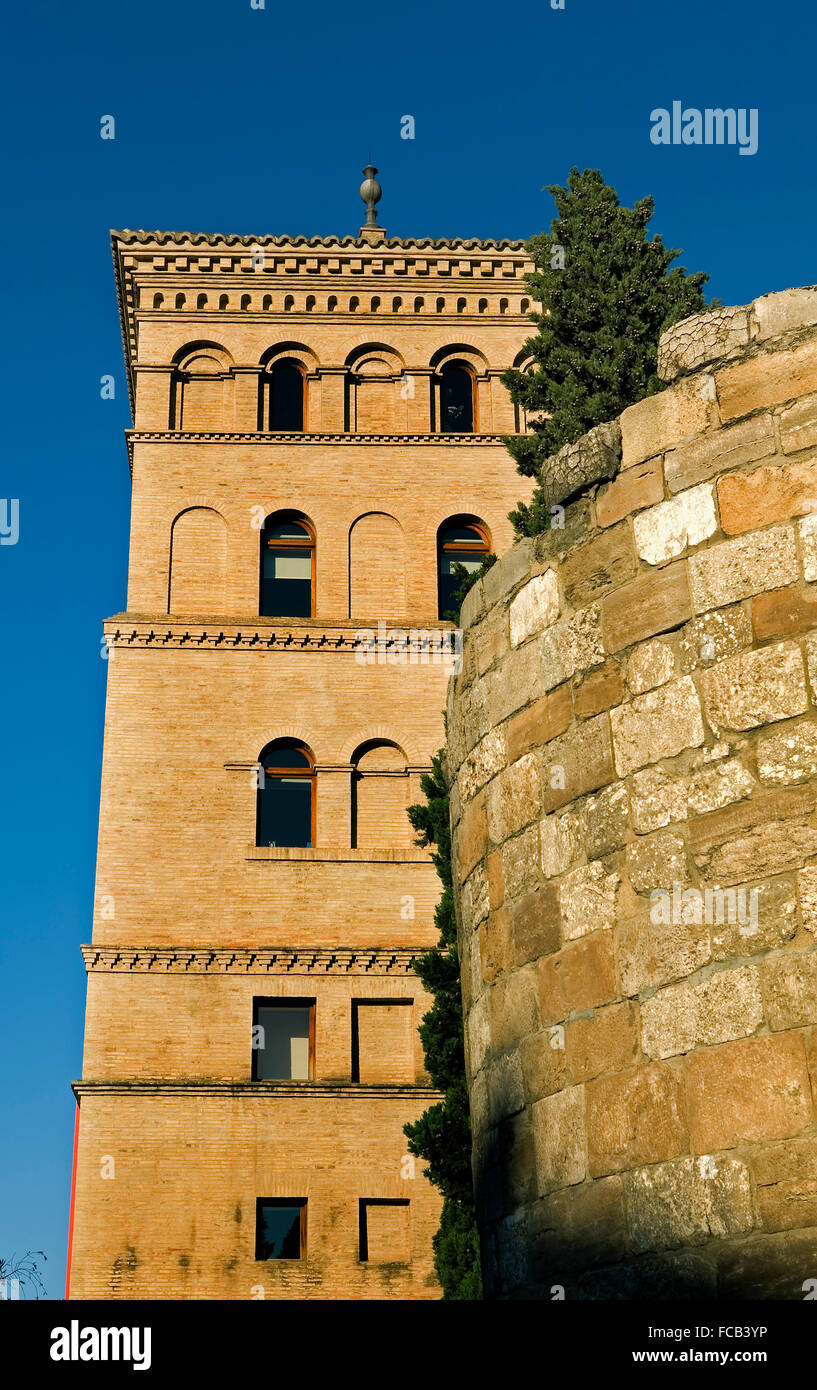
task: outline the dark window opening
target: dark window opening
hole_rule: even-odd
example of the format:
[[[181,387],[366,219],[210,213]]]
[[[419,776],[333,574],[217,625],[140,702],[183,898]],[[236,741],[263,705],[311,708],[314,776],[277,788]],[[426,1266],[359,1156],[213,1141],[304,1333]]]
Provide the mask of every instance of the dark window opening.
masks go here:
[[[481,566],[490,549],[486,531],[479,522],[455,521],[444,524],[438,535],[438,612],[440,618],[450,617],[456,608],[455,596],[461,585],[463,577],[456,568],[459,564],[470,574]],[[457,622],[458,615],[451,619]]]
[[[300,367],[293,363],[282,363],[273,367],[269,375],[268,396],[268,417],[266,423],[268,430],[279,432],[302,432],[304,428],[304,375]]]
[[[314,1075],[315,1000],[290,998],[256,998],[253,1002],[252,1060],[254,1080],[310,1080]]]
[[[260,615],[275,617],[312,617],[313,604],[315,544],[313,535],[307,523],[295,519],[289,520],[280,518],[268,521],[261,533],[261,578]]]
[[[306,1257],[306,1224],[307,1198],[261,1198],[257,1200],[256,1217],[256,1260],[301,1259]]]
[[[474,432],[474,381],[470,372],[464,367],[457,364],[449,364],[442,369],[440,393],[441,405],[441,432]]]
[[[289,740],[281,740],[264,751],[259,760],[260,765],[257,810],[257,845],[262,846],[295,847],[311,847],[314,843],[315,811],[315,769],[311,757],[301,745]]]

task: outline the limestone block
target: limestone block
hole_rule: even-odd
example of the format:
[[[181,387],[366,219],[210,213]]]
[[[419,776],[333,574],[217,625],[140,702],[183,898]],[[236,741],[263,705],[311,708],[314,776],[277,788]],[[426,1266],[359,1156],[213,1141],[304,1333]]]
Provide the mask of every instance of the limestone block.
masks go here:
[[[683,986],[659,991],[641,1004],[642,1048],[649,1057],[663,1058],[687,1052],[698,1046],[710,1046],[750,1035],[762,1024],[764,1016],[758,969],[752,966],[744,966],[714,974],[696,986]]]
[[[744,730],[804,713],[809,707],[802,653],[795,642],[782,642],[755,651],[740,653],[721,662],[703,674],[703,695],[707,717],[713,725],[740,730]]]
[[[547,745],[543,758],[544,780],[544,810],[551,811],[589,792],[596,791],[612,782],[615,776],[610,729],[610,715],[603,713],[576,726]]]
[[[623,992],[626,996],[634,996],[644,990],[683,979],[708,963],[711,957],[711,947],[709,929],[700,912],[685,908],[677,914],[664,914],[655,910],[664,905],[658,901],[650,911],[620,924],[615,931],[617,952]]]
[[[752,625],[749,615],[743,606],[737,605],[729,608],[708,612],[686,624],[680,638],[680,656],[681,668],[685,673],[711,664],[753,645]]]
[[[559,615],[560,607],[557,574],[552,570],[548,570],[529,580],[514,597],[510,606],[510,644],[515,647],[552,624]]]
[[[540,1195],[545,1195],[558,1189],[582,1182],[587,1175],[587,1140],[585,1126],[585,1094],[583,1085],[577,1085],[538,1100],[532,1107],[537,1176],[537,1189]]]
[[[663,472],[660,457],[634,466],[622,473],[613,481],[599,491],[595,501],[596,519],[599,526],[605,528],[613,525],[637,511],[660,502],[663,497]]]
[[[632,780],[631,797],[633,827],[639,835],[664,827],[671,822],[685,819],[687,814],[687,797],[688,779],[684,776],[673,776],[659,768],[650,768],[635,774]]]
[[[621,415],[622,449],[622,469],[626,469],[668,449],[685,437],[698,434],[706,430],[712,417],[712,403],[714,399],[714,383],[710,376],[703,373],[678,383],[627,408]]]
[[[671,381],[680,375],[720,358],[732,356],[749,343],[749,306],[725,306],[687,317],[663,332],[659,338],[657,375],[664,381]]]
[[[791,727],[760,737],[757,745],[758,774],[762,782],[768,785],[798,783],[817,776],[817,723],[801,723]]]
[[[691,677],[685,676],[670,684],[636,697],[630,704],[619,707],[610,713],[616,768],[620,777],[646,765],[675,755],[686,748],[699,746],[704,740],[704,731],[698,695]]]
[[[629,826],[629,794],[626,785],[614,785],[603,790],[596,796],[588,797],[583,812],[587,853],[591,859],[600,858],[623,845]]]
[[[781,463],[756,469],[752,474],[739,473],[725,474],[717,482],[718,504],[722,529],[729,536],[757,529],[772,523],[817,512],[817,460],[808,460],[794,463]]]
[[[693,1053],[685,1062],[692,1142],[696,1151],[704,1154],[742,1144],[782,1138],[799,1134],[812,1123],[813,1113],[803,1036],[795,1032],[739,1040]]]
[[[769,412],[745,420],[677,446],[664,456],[664,470],[669,492],[675,493],[711,478],[729,469],[740,467],[773,454],[776,449],[773,420]]]
[[[679,562],[657,572],[643,574],[624,585],[605,599],[602,606],[605,647],[609,653],[617,652],[637,642],[678,626],[692,617],[692,607],[687,583],[686,566]]]
[[[489,837],[496,844],[500,844],[527,824],[540,816],[542,801],[542,792],[539,754],[531,752],[501,772],[492,780],[487,789],[487,816]]]
[[[688,562],[692,600],[696,614],[728,605],[757,593],[793,583],[798,579],[798,564],[793,527],[780,526],[727,541],[691,556]]]
[[[566,941],[578,938],[600,929],[609,929],[614,925],[616,894],[620,879],[616,872],[607,874],[598,860],[570,871],[562,880],[559,889],[560,906],[563,923],[563,936]]]
[[[704,1156],[684,1157],[671,1162],[633,1170],[624,1179],[631,1247],[635,1253],[699,1244],[712,1238],[748,1232],[754,1227],[750,1174],[746,1164],[737,1158]]]
[[[789,351],[762,352],[746,360],[724,367],[716,373],[715,379],[721,418],[725,422],[748,414],[752,411],[787,402],[817,390],[817,341],[812,339]]]
[[[635,891],[640,894],[650,893],[653,888],[669,888],[673,883],[686,883],[688,869],[685,842],[681,836],[667,831],[659,831],[628,845],[626,855],[626,868],[631,883]]]
[[[673,1158],[688,1148],[689,1142],[686,1125],[682,1078],[668,1066],[655,1064],[601,1077],[586,1084],[587,1101],[588,1170],[591,1177],[602,1176],[639,1165],[656,1163]]]
[[[701,484],[636,515],[633,522],[636,550],[641,558],[653,565],[661,564],[682,554],[686,549],[696,546],[715,533],[718,528],[718,518],[715,505],[713,488],[708,484]]]
[[[584,857],[585,824],[583,816],[579,813],[568,813],[562,816],[546,815],[541,822],[541,855],[542,869],[546,878],[555,877],[565,872]]]
[[[546,506],[551,506],[562,503],[589,484],[615,477],[620,465],[621,449],[621,428],[618,420],[600,424],[573,443],[565,446],[554,456],[547,459],[543,465],[541,480]]]
[[[655,639],[642,644],[630,654],[627,666],[627,683],[632,694],[640,694],[666,683],[675,674],[675,659],[672,650],[665,642]]]

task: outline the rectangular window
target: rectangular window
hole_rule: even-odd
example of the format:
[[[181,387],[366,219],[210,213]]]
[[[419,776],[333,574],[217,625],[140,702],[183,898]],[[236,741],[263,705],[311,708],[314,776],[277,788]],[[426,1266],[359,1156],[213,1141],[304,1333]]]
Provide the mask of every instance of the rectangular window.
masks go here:
[[[359,1258],[360,1262],[383,1263],[408,1263],[411,1257],[410,1242],[409,1199],[361,1199],[359,1203]]]
[[[304,1259],[306,1255],[307,1198],[259,1198],[257,1202],[256,1221],[256,1260],[291,1260]]]
[[[386,1000],[352,1000],[352,1081],[366,1083],[412,1083],[415,1079],[413,999],[390,999]]]
[[[252,1054],[254,1080],[311,1080],[314,1076],[315,999],[286,998],[256,998],[253,1002]]]

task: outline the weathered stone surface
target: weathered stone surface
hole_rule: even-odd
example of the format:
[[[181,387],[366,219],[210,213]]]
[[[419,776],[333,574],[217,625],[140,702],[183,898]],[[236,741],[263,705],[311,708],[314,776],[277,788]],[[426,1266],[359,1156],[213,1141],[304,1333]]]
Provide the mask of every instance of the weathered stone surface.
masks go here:
[[[540,841],[540,827],[534,824],[527,828],[519,835],[503,844],[501,852],[502,874],[506,900],[513,900],[523,893],[535,887],[542,880]],[[487,837],[487,823],[484,831]]]
[[[547,1028],[528,1035],[519,1046],[527,1099],[529,1103],[561,1090],[569,1083],[566,1074],[566,1057],[562,1030],[558,1028]]]
[[[630,655],[627,666],[627,683],[632,694],[639,694],[664,684],[671,679],[675,671],[675,660],[673,652],[666,642],[656,639],[647,642],[634,650]]]
[[[686,883],[688,869],[685,843],[681,836],[667,831],[659,831],[629,845],[626,854],[626,867],[631,884],[637,893],[644,894],[658,887],[668,888],[675,882]]]
[[[703,483],[636,515],[633,521],[636,549],[639,556],[650,564],[657,565],[679,556],[686,550],[699,544],[715,533],[718,528],[718,518],[715,506],[713,487]]]
[[[489,1052],[491,1044],[490,1015],[490,995],[486,992],[473,1003],[466,1016],[464,1027],[465,1050],[469,1077],[474,1077],[481,1069]]]
[[[688,381],[683,381],[641,401],[626,409],[620,417],[622,437],[622,469],[626,469],[668,449],[685,437],[700,433],[707,428],[711,418],[714,395],[712,379],[703,373]]]
[[[735,535],[793,517],[802,516],[817,511],[817,461],[809,460],[792,463],[780,463],[756,469],[752,474],[736,473],[722,476],[717,483],[718,501],[722,529],[727,534]]]
[[[542,802],[541,768],[538,754],[531,752],[504,769],[487,786],[487,816],[489,837],[497,846],[540,815]]]
[[[605,599],[602,606],[604,637],[607,651],[614,653],[652,636],[679,626],[693,616],[685,565],[679,562],[658,572],[643,574],[623,586]]]
[[[809,1137],[757,1147],[751,1151],[750,1163],[756,1186],[758,1209],[762,1223],[767,1230],[789,1230],[803,1226],[817,1226],[817,1138]]]
[[[765,961],[763,965],[763,990],[769,1024],[774,1031],[810,1026],[817,1023],[817,953],[812,951],[790,952],[781,957]]]
[[[561,565],[561,575],[566,600],[574,609],[590,603],[612,588],[618,586],[635,574],[636,562],[629,526],[623,522],[576,550]]]
[[[644,834],[686,818],[688,780],[686,776],[672,776],[660,768],[648,768],[632,777],[631,800],[633,827],[638,834]]]
[[[624,1178],[631,1245],[634,1253],[698,1244],[717,1237],[751,1231],[754,1225],[750,1176],[746,1164],[735,1158],[706,1156],[702,1158],[684,1157],[671,1162],[632,1171]]]
[[[620,924],[615,931],[617,956],[624,996],[634,996],[647,989],[680,980],[706,965],[711,958],[709,928],[698,913],[686,908],[678,913],[660,914],[663,903],[657,900],[651,910]]]
[[[725,306],[690,316],[662,332],[659,340],[657,373],[662,380],[671,381],[680,375],[720,358],[732,356],[749,343],[749,306]]]
[[[584,845],[585,829],[583,817],[575,813],[569,813],[561,816],[551,815],[544,817],[541,823],[541,855],[542,869],[546,878],[552,878],[564,873],[584,857]]]
[[[692,600],[696,613],[730,604],[765,590],[778,588],[796,581],[798,577],[798,562],[792,526],[778,526],[766,531],[734,539],[695,554],[688,561]]]
[[[572,699],[569,685],[563,685],[537,700],[513,716],[504,727],[507,747],[507,762],[514,761],[532,749],[540,747],[567,729],[572,719]]]
[[[759,343],[795,329],[813,325],[817,320],[817,289],[812,286],[792,288],[767,294],[754,300],[751,306],[752,335]]]
[[[809,515],[797,522],[797,534],[802,560],[804,578],[808,581],[817,580],[817,516]]]
[[[750,1035],[763,1023],[763,1005],[757,968],[744,966],[714,974],[696,986],[682,986],[661,990],[641,1004],[642,1048],[648,1056],[660,1059],[687,1052],[697,1046],[710,1046]]]
[[[757,790],[757,782],[738,758],[719,761],[692,774],[688,782],[687,803],[689,814],[705,814],[749,797]]]
[[[625,785],[615,785],[586,800],[583,812],[587,853],[589,858],[597,859],[620,847],[624,842],[629,824],[629,795]]]
[[[781,447],[786,455],[817,446],[817,393],[806,397],[778,413]]]
[[[538,963],[539,998],[542,1021],[546,1024],[561,1023],[572,1015],[608,1003],[617,997],[615,960],[612,933],[603,931],[570,943],[558,953],[543,959]]]
[[[541,480],[545,503],[549,507],[560,504],[590,484],[615,477],[620,465],[621,451],[621,429],[618,419],[600,424],[573,443],[566,445],[555,455],[546,460],[542,469]]]
[[[797,891],[800,907],[802,925],[817,938],[817,866],[809,866],[799,871],[797,875]]]
[[[509,715],[526,706],[543,693],[541,685],[541,639],[526,644],[517,649],[513,649],[473,687],[472,696],[482,687],[484,694],[484,713],[478,716],[476,722],[480,735],[504,721]]]
[[[537,1101],[532,1108],[538,1192],[543,1195],[584,1180],[587,1172],[587,1140],[585,1128],[585,1095],[583,1086],[574,1086]]]
[[[670,492],[674,493],[711,478],[730,468],[737,468],[775,453],[774,427],[771,414],[759,415],[681,445],[666,454],[664,462],[665,476]]]
[[[609,659],[603,666],[595,670],[581,682],[574,692],[574,710],[578,717],[590,717],[621,703],[624,691],[623,679],[617,662]]]
[[[609,527],[641,508],[652,506],[663,499],[663,472],[660,459],[653,459],[628,469],[599,491],[595,503],[597,524],[601,527]]]
[[[685,626],[680,637],[680,650],[681,670],[687,673],[725,658],[752,646],[753,636],[749,615],[743,606],[739,605],[722,610],[707,612]]]
[[[566,941],[575,939],[600,929],[609,929],[614,925],[616,894],[620,879],[617,873],[606,873],[600,861],[594,861],[589,864],[572,870],[562,879],[559,889],[560,906],[563,924],[563,936]]]
[[[483,867],[478,865],[463,886],[461,894],[461,915],[463,923],[471,930],[475,929],[483,919],[487,917],[489,909],[489,897],[487,876]]]
[[[599,605],[591,605],[557,624],[546,633],[541,642],[541,687],[548,692],[578,672],[583,671],[600,664],[604,661]]]
[[[806,659],[809,680],[811,685],[814,700],[817,704],[817,633],[806,636],[803,643]]]
[[[551,811],[589,792],[595,791],[613,781],[615,776],[610,731],[609,715],[604,713],[579,725],[550,743],[544,751],[544,810]]]
[[[803,591],[790,587],[755,596],[751,603],[752,621],[756,637],[761,640],[773,637],[784,637],[817,627],[817,590]]]
[[[807,822],[814,808],[814,791],[808,786],[767,791],[709,814],[690,818],[688,825],[688,837],[691,851],[701,874],[710,883],[728,885],[750,881],[801,866],[804,860],[817,851],[817,833]]]
[[[548,883],[519,899],[513,906],[511,916],[514,955],[515,963],[519,965],[536,960],[540,956],[558,950],[561,943],[561,921],[558,891],[555,885]]]
[[[817,1266],[817,1230],[810,1228],[781,1234],[756,1233],[749,1245],[744,1239],[720,1242],[715,1252],[718,1266],[718,1297],[728,1300],[776,1300],[799,1301],[803,1300],[805,1280]]]
[[[510,593],[524,580],[528,578],[534,562],[535,548],[534,539],[524,538],[516,541],[514,545],[500,557],[497,563],[487,571],[480,583],[483,587],[485,605],[489,608]]]
[[[620,776],[667,757],[672,757],[686,748],[699,746],[704,740],[704,731],[698,695],[691,677],[686,676],[657,690],[635,697],[631,703],[612,711],[610,715],[616,768]]]
[[[577,1018],[565,1027],[565,1056],[574,1083],[590,1080],[605,1072],[622,1070],[633,1065],[638,1057],[638,1008],[630,1000],[597,1009],[590,1017]]]
[[[538,1202],[532,1213],[534,1248],[540,1253],[537,1260],[546,1288],[564,1282],[565,1270],[588,1269],[615,1261],[624,1256],[627,1246],[622,1180],[616,1175],[592,1183],[564,1188]]]
[[[707,717],[713,725],[740,730],[745,730],[803,713],[809,708],[802,653],[795,642],[782,642],[772,646],[730,657],[704,673],[702,688]]]
[[[786,1033],[737,1041],[694,1053],[685,1063],[692,1142],[696,1151],[703,1153],[735,1147],[740,1144],[787,1137],[801,1133],[812,1121],[813,1114],[803,1038],[799,1033]]]
[[[514,961],[510,908],[504,906],[489,915],[479,928],[479,955],[481,975],[486,984],[492,984],[501,976],[512,968]]]
[[[761,781],[768,785],[791,784],[805,781],[817,775],[817,724],[809,722],[795,725],[759,738],[757,748],[758,772]]]
[[[555,570],[548,570],[529,580],[514,597],[510,606],[510,638],[512,647],[516,647],[549,626],[558,618],[560,611],[558,580]]]
[[[721,419],[725,422],[748,414],[752,411],[783,403],[817,390],[817,341],[809,340],[790,351],[764,352],[747,360],[725,367],[716,373],[715,379]],[[625,441],[624,418],[622,416],[622,434]]]
[[[603,1176],[642,1164],[656,1163],[675,1157],[688,1147],[689,1142],[684,1115],[683,1083],[680,1075],[667,1066],[655,1064],[601,1077],[586,1084],[587,1110],[588,1171],[591,1177]]]
[[[518,1209],[535,1200],[536,1188],[535,1155],[531,1114],[529,1110],[503,1117],[498,1124],[499,1156],[502,1190],[502,1204],[505,1215],[514,1215]],[[501,1080],[497,1085],[498,1094],[502,1095]]]
[[[721,897],[717,898],[710,928],[713,960],[726,960],[736,956],[753,956],[763,951],[777,949],[793,938],[797,929],[796,896],[792,880],[773,879],[753,884],[741,897],[741,889],[734,889],[735,899],[728,899],[729,889],[721,890]],[[724,910],[719,909],[721,902],[725,903]]]
[[[477,863],[482,858],[486,847],[487,833],[486,799],[484,789],[474,797],[463,809],[456,839],[453,857],[459,882],[463,883]]]
[[[506,1054],[489,1063],[484,1070],[488,1103],[488,1122],[493,1125],[521,1110],[525,1102],[524,1088],[520,1058],[515,1054]]]
[[[500,726],[489,731],[466,757],[459,768],[458,779],[459,791],[463,804],[472,798],[479,789],[505,765],[506,759],[505,731]]]
[[[498,979],[490,992],[490,1038],[492,1050],[495,1054],[518,1045],[523,1038],[541,1028],[538,1005],[538,994],[533,967],[522,967]]]

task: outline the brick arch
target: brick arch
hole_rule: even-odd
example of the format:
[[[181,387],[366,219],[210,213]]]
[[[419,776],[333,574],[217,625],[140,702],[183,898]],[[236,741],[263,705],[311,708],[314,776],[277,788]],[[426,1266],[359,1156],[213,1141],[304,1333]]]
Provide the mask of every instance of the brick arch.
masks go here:
[[[366,621],[404,617],[408,608],[406,578],[407,564],[405,531],[400,521],[390,513],[379,509],[358,515],[350,526],[348,535],[349,579],[349,616]]]
[[[222,613],[225,608],[227,576],[227,522],[220,512],[209,506],[191,506],[182,510],[174,519],[170,529],[168,613],[179,615]]]
[[[340,762],[352,764],[353,755],[362,745],[373,742],[381,742],[396,745],[405,756],[407,766],[426,765],[428,758],[418,753],[411,736],[405,731],[396,730],[392,727],[379,725],[360,729],[343,743],[338,755]]]
[[[490,364],[484,353],[479,349],[471,345],[459,342],[452,342],[436,350],[431,356],[428,365],[437,373],[449,362],[461,361],[470,366],[477,376],[483,375],[488,371]]]
[[[289,726],[274,726],[266,732],[263,742],[258,749],[256,756],[259,756],[263,748],[280,739],[292,739],[304,745],[309,751],[315,760],[316,766],[320,766],[324,759],[316,744],[315,740],[305,733],[303,726]]]

